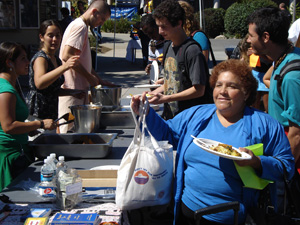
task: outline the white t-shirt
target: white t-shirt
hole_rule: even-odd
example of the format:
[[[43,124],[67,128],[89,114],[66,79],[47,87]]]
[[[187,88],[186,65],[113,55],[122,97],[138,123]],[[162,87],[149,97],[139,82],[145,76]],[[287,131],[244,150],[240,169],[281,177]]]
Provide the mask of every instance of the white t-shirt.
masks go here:
[[[288,39],[289,40],[295,45],[297,41],[299,35],[300,29],[300,18],[296,20],[291,26],[289,30],[289,34]]]

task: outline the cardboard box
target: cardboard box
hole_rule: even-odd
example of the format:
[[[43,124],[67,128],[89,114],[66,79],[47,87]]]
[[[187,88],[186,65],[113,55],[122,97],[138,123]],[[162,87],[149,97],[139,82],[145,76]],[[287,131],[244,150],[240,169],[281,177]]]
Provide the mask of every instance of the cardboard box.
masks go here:
[[[78,174],[82,179],[82,186],[85,187],[116,187],[117,177],[117,170],[77,170]]]

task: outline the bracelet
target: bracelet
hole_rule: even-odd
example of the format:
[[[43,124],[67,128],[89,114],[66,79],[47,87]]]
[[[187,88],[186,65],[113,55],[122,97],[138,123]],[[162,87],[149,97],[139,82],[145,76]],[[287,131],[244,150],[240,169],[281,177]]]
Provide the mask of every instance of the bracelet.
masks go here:
[[[40,124],[40,128],[44,128],[44,123],[41,119]]]

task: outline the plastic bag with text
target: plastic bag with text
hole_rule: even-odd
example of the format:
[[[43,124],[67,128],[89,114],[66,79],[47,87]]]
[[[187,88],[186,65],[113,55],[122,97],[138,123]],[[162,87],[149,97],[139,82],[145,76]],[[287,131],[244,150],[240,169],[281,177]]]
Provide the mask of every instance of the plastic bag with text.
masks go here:
[[[140,116],[138,122],[135,114],[132,112],[136,125],[134,137],[131,143],[122,159],[118,172],[116,192],[116,203],[119,208],[123,210],[130,210],[148,206],[168,204],[171,198],[171,193],[173,173],[173,146],[166,141],[157,142],[148,130],[145,120],[147,109],[149,106],[147,99],[145,104],[141,103],[140,108]]]

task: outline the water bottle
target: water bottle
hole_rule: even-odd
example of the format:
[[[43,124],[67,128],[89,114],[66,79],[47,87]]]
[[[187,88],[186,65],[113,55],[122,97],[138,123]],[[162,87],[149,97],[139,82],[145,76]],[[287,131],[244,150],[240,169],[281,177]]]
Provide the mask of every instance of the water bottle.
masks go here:
[[[56,166],[57,162],[58,162],[56,158],[56,154],[55,153],[51,153],[49,157],[51,160],[50,164],[51,164],[52,167],[54,172],[53,177],[57,176],[56,175],[56,168],[57,170]]]
[[[56,167],[57,175],[61,169],[65,174],[68,168],[66,163],[65,160],[64,156],[59,156],[59,160],[57,164],[56,163]]]
[[[54,173],[53,168],[50,163],[51,163],[51,159],[48,158],[44,160],[44,164],[41,169],[41,181],[39,185],[39,194],[43,197],[48,198],[55,199],[56,195],[56,186],[53,180],[53,175]]]
[[[51,157],[54,159],[55,166],[57,164],[58,160],[56,158],[56,153],[51,153],[50,156]]]

